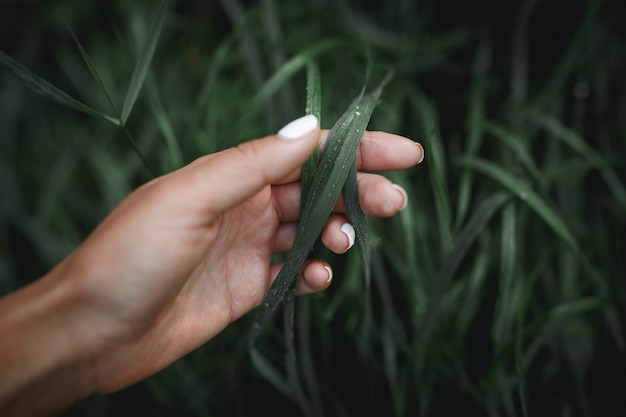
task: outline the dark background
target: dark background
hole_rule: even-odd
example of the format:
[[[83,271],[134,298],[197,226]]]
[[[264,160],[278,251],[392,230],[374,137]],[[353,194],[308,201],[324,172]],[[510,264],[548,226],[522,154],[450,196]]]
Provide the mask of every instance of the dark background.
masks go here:
[[[428,151],[423,166],[390,177],[406,188],[412,200],[409,209],[395,219],[370,219],[374,242],[372,305],[368,308],[358,256],[331,257],[337,279],[326,293],[304,298],[297,303],[297,343],[306,390],[317,406],[306,410],[311,415],[470,415],[604,415],[619,407],[624,375],[623,328],[626,298],[624,248],[626,109],[624,7],[615,1],[556,1],[470,2],[448,1],[182,1],[171,1],[151,69],[152,90],[145,85],[127,126],[158,173],[165,173],[199,156],[275,130],[304,111],[304,71],[299,71],[257,111],[250,112],[255,95],[285,61],[327,38],[339,38],[348,44],[317,56],[323,83],[323,127],[329,128],[363,86],[366,64],[364,44],[375,59],[372,84],[391,66],[397,71],[370,125],[418,139]],[[5,294],[41,276],[75,247],[126,194],[151,177],[118,127],[43,99],[6,71],[0,73],[0,288]],[[141,44],[155,15],[158,2],[57,0],[33,1],[1,0],[0,5],[0,49],[55,86],[106,114],[112,111],[81,58],[68,26],[90,55],[120,108]],[[245,340],[251,318],[245,317],[207,345],[148,380],[113,395],[89,399],[68,410],[64,415],[250,415],[282,412],[303,413],[297,402],[281,394],[251,363]],[[278,318],[259,348],[284,373],[282,330]],[[480,158],[479,167],[491,162],[520,182],[508,187],[495,175],[462,164],[465,157]],[[483,225],[474,223],[485,211],[481,204],[499,192],[510,196]],[[170,123],[180,154],[178,161],[163,140],[162,121]],[[522,195],[526,186],[551,208],[544,217]],[[575,252],[547,219],[555,219],[566,227],[581,251]],[[155,112],[152,92],[156,92],[166,116]],[[236,24],[232,6],[240,9],[245,20]],[[568,130],[551,129],[536,114]],[[466,252],[461,251],[467,234],[471,235]],[[370,338],[362,339],[362,329],[370,329]]]

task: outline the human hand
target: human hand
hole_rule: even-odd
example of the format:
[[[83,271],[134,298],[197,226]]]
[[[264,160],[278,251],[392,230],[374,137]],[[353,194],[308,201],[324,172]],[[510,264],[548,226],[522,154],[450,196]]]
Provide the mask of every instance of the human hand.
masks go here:
[[[91,365],[95,393],[109,393],[128,386],[158,371],[206,342],[232,322],[258,305],[281,267],[271,264],[272,255],[289,250],[293,243],[299,214],[301,167],[319,141],[323,142],[328,133],[320,131],[316,120],[310,116],[297,120],[278,135],[273,135],[214,154],[202,157],[183,168],[145,184],[125,199],[74,252],[45,277],[49,285],[65,288],[74,302],[65,315],[69,344],[79,346]],[[412,140],[381,132],[366,132],[357,157],[359,170],[370,171],[398,170],[413,166],[423,159],[423,149]],[[406,194],[383,176],[359,172],[358,182],[361,205],[367,215],[390,217],[406,205]],[[331,268],[324,261],[316,260],[305,263],[297,282],[297,293],[303,294],[326,289],[332,276]],[[322,233],[322,242],[335,253],[344,253],[351,244],[342,227],[347,221],[340,200]]]

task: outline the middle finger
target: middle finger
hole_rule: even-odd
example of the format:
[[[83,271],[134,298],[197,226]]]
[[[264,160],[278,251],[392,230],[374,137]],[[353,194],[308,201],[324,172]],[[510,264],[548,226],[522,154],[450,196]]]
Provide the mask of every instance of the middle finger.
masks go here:
[[[366,215],[384,217],[389,217],[406,207],[408,200],[406,192],[400,187],[381,175],[369,173],[357,173],[357,180],[361,207]],[[299,220],[301,197],[301,184],[298,182],[281,185],[276,185],[272,187],[273,204],[281,222],[290,222]],[[333,213],[344,213],[345,211],[341,196],[334,206]]]

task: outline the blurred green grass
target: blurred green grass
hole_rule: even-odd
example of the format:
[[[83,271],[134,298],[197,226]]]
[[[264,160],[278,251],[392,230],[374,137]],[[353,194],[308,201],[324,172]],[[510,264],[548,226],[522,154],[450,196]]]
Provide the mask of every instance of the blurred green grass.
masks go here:
[[[409,191],[410,207],[393,219],[370,219],[373,251],[371,300],[366,299],[364,275],[356,252],[332,259],[337,279],[326,293],[297,299],[295,320],[299,367],[313,415],[447,415],[461,408],[468,415],[513,416],[545,414],[568,416],[604,415],[620,403],[620,384],[626,367],[623,336],[626,299],[624,248],[626,152],[625,34],[619,19],[625,11],[615,2],[594,0],[567,2],[518,1],[493,7],[478,3],[397,0],[388,2],[310,0],[301,2],[177,1],[170,4],[148,77],[126,126],[156,171],[163,174],[202,155],[275,130],[305,110],[305,60],[314,55],[322,76],[322,121],[329,128],[361,88],[367,65],[362,49],[369,47],[380,73],[393,66],[397,72],[369,126],[421,140],[428,154],[421,167],[387,175]],[[36,279],[70,252],[124,196],[151,176],[117,126],[57,105],[32,93],[10,73],[0,71],[0,292],[5,293]],[[102,112],[111,108],[66,28],[70,26],[109,89],[114,107],[121,109],[139,52],[156,12],[155,2],[81,2],[77,0],[29,1],[4,0],[0,4],[0,49],[65,92]],[[252,366],[245,342],[251,318],[245,317],[212,341],[147,381],[113,395],[86,400],[64,414],[91,416],[116,415],[140,408],[145,415],[249,415],[260,410],[300,413],[297,403],[265,381]],[[277,323],[260,346],[278,370],[284,369],[283,329]]]

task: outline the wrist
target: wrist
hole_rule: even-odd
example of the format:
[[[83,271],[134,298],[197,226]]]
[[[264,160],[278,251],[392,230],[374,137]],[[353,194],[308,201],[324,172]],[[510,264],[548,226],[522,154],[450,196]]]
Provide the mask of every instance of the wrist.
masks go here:
[[[58,267],[49,274],[30,285],[0,300],[0,366],[3,370],[0,380],[0,415],[45,415],[57,413],[95,392],[95,383],[90,364],[90,356],[84,340],[86,335],[80,335],[79,316],[76,311],[81,305],[80,295],[72,287],[71,283],[56,273]]]

